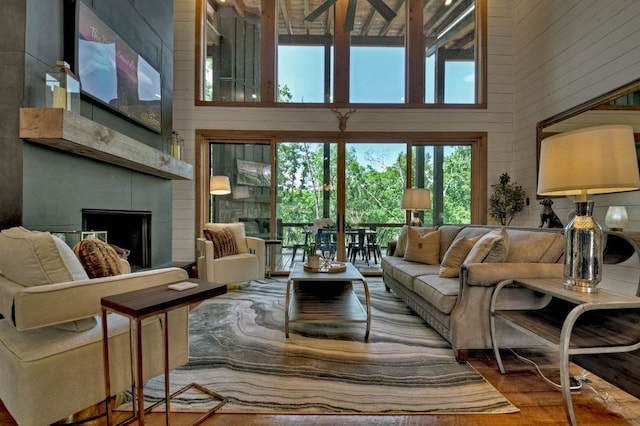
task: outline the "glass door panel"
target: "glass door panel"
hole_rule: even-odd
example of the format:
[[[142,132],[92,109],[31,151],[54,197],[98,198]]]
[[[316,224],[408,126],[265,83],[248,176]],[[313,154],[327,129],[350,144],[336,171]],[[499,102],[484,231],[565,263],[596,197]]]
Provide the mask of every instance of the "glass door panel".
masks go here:
[[[405,213],[401,208],[403,189],[406,185],[406,143],[375,143],[346,143],[345,222],[345,229],[347,248],[347,259],[363,272],[377,272],[380,267],[380,257],[386,250],[389,241],[395,241],[405,220]]]
[[[423,212],[415,212],[426,226],[448,224],[464,224],[471,223],[471,187],[472,141],[467,144],[421,144],[412,146],[412,188],[428,188],[431,193],[431,211]]]
[[[305,249],[317,241],[318,235],[313,226],[319,220],[327,217],[329,224],[323,229],[321,242],[335,254],[337,237],[335,220],[337,216],[336,206],[337,144],[328,142],[291,142],[276,143],[277,174],[276,197],[276,216],[282,227],[282,260],[276,264],[276,272],[289,270],[295,262],[306,260]]]

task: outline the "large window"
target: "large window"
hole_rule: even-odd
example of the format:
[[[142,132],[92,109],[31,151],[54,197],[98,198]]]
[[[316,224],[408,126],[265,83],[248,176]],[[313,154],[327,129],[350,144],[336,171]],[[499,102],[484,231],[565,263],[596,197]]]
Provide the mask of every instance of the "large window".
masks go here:
[[[302,259],[302,249],[314,236],[304,230],[318,219],[329,218],[332,225],[326,236],[336,256],[347,257],[362,229],[367,230],[367,240],[376,235],[377,255],[361,260],[361,266],[373,269],[379,267],[379,257],[389,242],[396,239],[403,224],[407,223],[412,213],[401,208],[403,189],[407,187],[429,188],[432,195],[431,210],[418,213],[425,224],[486,223],[486,133],[441,133],[345,134],[342,139],[323,132],[269,132],[269,138],[259,131],[235,132],[204,130],[196,132],[198,143],[196,153],[198,206],[197,229],[201,230],[204,222],[244,222],[248,235],[280,240],[281,244],[274,252],[278,260],[276,271],[285,270],[294,262]],[[231,183],[231,194],[211,196],[208,190],[209,177],[217,175],[227,176]]]
[[[421,0],[382,0],[374,2],[351,0],[310,0],[303,2],[295,0],[264,0],[223,2],[215,0],[198,0],[198,53],[197,103],[201,105],[239,103],[255,103],[272,106],[284,103],[347,104],[423,107],[443,105],[472,106],[486,106],[485,80],[486,44],[486,0],[425,1]]]

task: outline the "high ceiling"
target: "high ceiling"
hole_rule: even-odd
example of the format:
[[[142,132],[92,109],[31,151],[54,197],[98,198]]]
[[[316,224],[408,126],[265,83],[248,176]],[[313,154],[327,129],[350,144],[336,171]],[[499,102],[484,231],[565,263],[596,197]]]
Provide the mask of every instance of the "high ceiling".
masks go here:
[[[446,0],[425,0],[424,5],[425,38],[428,48],[433,48],[436,43],[438,47],[444,47],[448,49],[472,49],[475,38],[474,33],[475,26],[474,13],[470,13],[449,31],[445,30],[475,4],[474,0],[451,0],[448,6]],[[282,36],[321,36],[333,33],[334,26],[342,27],[344,22],[333,23],[333,6],[312,22],[305,21],[305,17],[324,4],[326,0],[278,0],[278,33]],[[404,36],[406,24],[406,12],[407,0],[381,0],[396,13],[396,17],[387,22],[367,0],[348,0],[356,3],[351,38],[372,37],[384,37],[395,38]],[[216,0],[216,4],[231,6],[244,13],[260,16],[260,0]]]

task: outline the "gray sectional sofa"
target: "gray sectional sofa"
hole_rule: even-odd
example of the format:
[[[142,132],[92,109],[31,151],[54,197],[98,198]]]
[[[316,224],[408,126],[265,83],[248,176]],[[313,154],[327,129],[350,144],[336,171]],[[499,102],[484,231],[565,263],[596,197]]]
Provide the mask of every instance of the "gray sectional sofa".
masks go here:
[[[518,278],[563,278],[564,237],[561,229],[517,228],[474,225],[445,225],[438,228],[411,228],[404,227],[393,252],[382,259],[383,279],[387,290],[391,289],[421,317],[450,343],[458,360],[462,362],[467,359],[469,349],[491,349],[489,318],[490,299],[495,285],[502,280]],[[504,289],[510,293],[509,297],[505,297],[502,308],[522,308],[539,306],[540,296],[524,288]],[[527,347],[540,343],[508,326],[498,327],[499,341],[507,347]],[[463,243],[472,250],[454,253]],[[427,250],[434,252],[430,257]]]

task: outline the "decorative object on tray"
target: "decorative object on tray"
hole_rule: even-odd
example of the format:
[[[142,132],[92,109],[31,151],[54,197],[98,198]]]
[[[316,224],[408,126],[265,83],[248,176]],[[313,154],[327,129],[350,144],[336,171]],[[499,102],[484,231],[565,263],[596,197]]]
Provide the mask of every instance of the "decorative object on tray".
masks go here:
[[[304,263],[304,270],[308,272],[325,273],[335,273],[344,272],[346,269],[346,263],[342,262],[332,262],[327,265],[326,264],[317,268],[312,266],[308,263]]]

